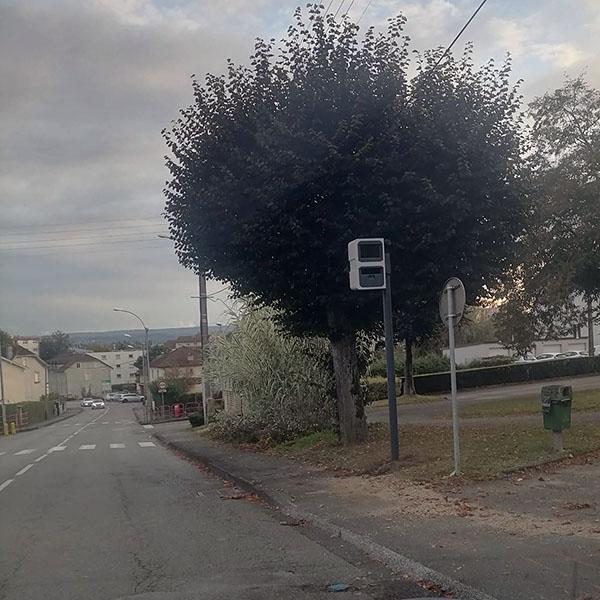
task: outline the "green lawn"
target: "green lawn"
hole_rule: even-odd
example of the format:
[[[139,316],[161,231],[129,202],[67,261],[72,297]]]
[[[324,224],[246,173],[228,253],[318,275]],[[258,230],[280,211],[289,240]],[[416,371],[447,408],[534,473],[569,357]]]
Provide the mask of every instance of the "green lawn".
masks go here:
[[[461,408],[460,412],[461,418],[480,417],[486,417],[541,414],[541,400],[539,395],[537,396],[528,396],[490,401],[483,401],[479,404],[474,404],[467,406]],[[594,411],[600,411],[600,390],[589,390],[587,391],[575,391],[573,395],[573,401],[572,408],[573,412]]]
[[[504,471],[556,458],[557,454],[553,451],[550,433],[537,424],[515,424],[503,422],[499,424],[469,426],[461,431],[461,456],[464,476],[469,479],[492,479]],[[308,436],[271,450],[311,463],[348,473],[378,473],[389,468],[389,436],[386,424],[371,424],[369,428],[369,438],[366,444],[350,447],[341,446],[332,432]],[[452,443],[452,429],[450,423],[441,425],[409,425],[400,427],[400,461],[391,468],[398,477],[414,480],[437,480],[449,475],[453,468]],[[566,451],[575,455],[600,449],[600,424],[589,424],[584,426],[574,427],[564,433],[564,446]]]

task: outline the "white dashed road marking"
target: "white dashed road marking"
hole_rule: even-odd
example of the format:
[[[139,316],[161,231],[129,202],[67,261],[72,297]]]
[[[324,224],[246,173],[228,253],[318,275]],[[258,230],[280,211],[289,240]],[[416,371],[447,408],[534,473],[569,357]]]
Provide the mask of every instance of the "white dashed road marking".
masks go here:
[[[32,462],[31,464],[29,464],[24,467],[16,473],[16,476],[19,476],[23,474],[28,471],[28,470],[34,466]]]
[[[5,454],[7,453],[3,451],[4,452],[0,452],[0,456],[4,455]]]
[[[109,421],[103,421],[102,424],[105,425],[109,424]]]
[[[36,458],[34,462],[39,462],[44,459],[49,455],[47,452],[46,454],[39,456],[41,457]]]
[[[156,445],[152,442],[140,442],[138,443],[140,447],[153,447]]]
[[[0,492],[2,491],[10,485],[14,480],[15,479],[9,479],[0,484]]]
[[[25,455],[33,453],[37,449],[25,449],[14,453],[15,457],[17,455]]]
[[[62,445],[60,446],[56,446],[50,449],[49,452],[57,452],[66,450],[67,446]]]
[[[96,444],[92,444],[90,445],[81,445],[79,448],[79,450],[93,450],[96,448]]]
[[[125,448],[125,444],[121,443],[111,443],[110,446],[111,449],[124,448]]]
[[[154,427],[154,426],[150,424],[145,424],[147,425],[143,425],[143,428],[148,429],[153,429]]]

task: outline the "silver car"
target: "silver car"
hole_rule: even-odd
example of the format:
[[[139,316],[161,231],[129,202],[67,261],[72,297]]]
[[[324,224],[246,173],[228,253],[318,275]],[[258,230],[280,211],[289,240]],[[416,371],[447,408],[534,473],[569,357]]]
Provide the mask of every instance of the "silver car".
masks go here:
[[[90,398],[83,398],[80,404],[81,407],[91,407],[94,401],[94,399]]]
[[[105,404],[103,400],[101,399],[94,399],[92,402],[91,406],[92,410],[97,409],[103,409],[105,408]]]

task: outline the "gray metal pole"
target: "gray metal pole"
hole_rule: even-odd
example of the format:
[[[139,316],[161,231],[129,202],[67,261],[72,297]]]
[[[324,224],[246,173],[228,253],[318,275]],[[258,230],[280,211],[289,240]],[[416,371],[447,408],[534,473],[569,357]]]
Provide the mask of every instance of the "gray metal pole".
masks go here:
[[[455,317],[454,288],[450,286],[447,287],[448,305],[448,322],[451,376],[451,391],[452,411],[453,433],[454,469],[454,475],[460,475],[461,470],[460,459],[459,428],[459,418],[457,400],[456,368],[455,353],[455,330],[454,332]]]
[[[209,340],[208,330],[207,295],[205,273],[201,272],[198,277],[199,293],[199,311],[200,333],[202,364],[202,399],[204,424],[208,424],[208,400],[210,393],[210,387],[206,373],[206,363],[208,355],[207,353]]]
[[[2,431],[3,435],[8,435],[8,429],[5,400],[4,385],[2,366],[2,362],[1,358],[2,354],[1,341],[0,343],[0,393],[2,397],[1,411],[2,413]]]
[[[383,293],[383,307],[386,360],[387,389],[389,418],[390,440],[390,448],[391,460],[398,460],[399,456],[399,448],[396,391],[395,373],[394,354],[394,342],[392,312],[391,291],[391,277],[390,272],[391,266],[390,255],[386,252],[386,287]]]
[[[147,422],[150,422],[150,418],[152,402],[152,394],[150,388],[150,370],[149,347],[149,332],[148,328],[144,327],[145,333],[145,337],[144,346],[145,350],[144,371],[145,375],[144,380],[144,392],[145,398],[146,418]]]

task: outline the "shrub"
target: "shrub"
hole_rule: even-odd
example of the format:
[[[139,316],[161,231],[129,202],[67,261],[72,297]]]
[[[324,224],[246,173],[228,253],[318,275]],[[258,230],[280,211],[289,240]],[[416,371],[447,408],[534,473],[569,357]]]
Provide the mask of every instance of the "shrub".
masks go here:
[[[413,374],[418,374],[433,373],[446,371],[450,368],[449,359],[443,355],[432,352],[413,358]],[[386,369],[385,352],[380,352],[376,357],[371,364],[369,368],[369,375],[372,377],[386,377]],[[404,353],[396,351],[395,358],[395,371],[397,378],[404,375]]]
[[[275,311],[267,307],[258,308],[248,305],[244,309],[230,334],[216,338],[210,345],[207,372],[220,383],[223,389],[230,389],[241,398],[246,409],[243,416],[218,414],[215,419],[214,433],[223,439],[250,442],[268,439],[277,443],[319,430],[332,428],[334,424],[334,394],[335,390],[329,345],[326,340],[319,338],[302,338],[289,335],[278,326],[273,318]]]
[[[204,418],[203,414],[199,412],[195,412],[195,413],[190,414],[188,418],[191,426],[196,427],[204,425]]]
[[[484,367],[488,367],[505,365],[514,363],[514,358],[510,356],[499,355],[480,359],[476,359],[463,366],[464,368],[471,369]],[[448,364],[448,368],[443,370],[449,370],[449,362]]]

